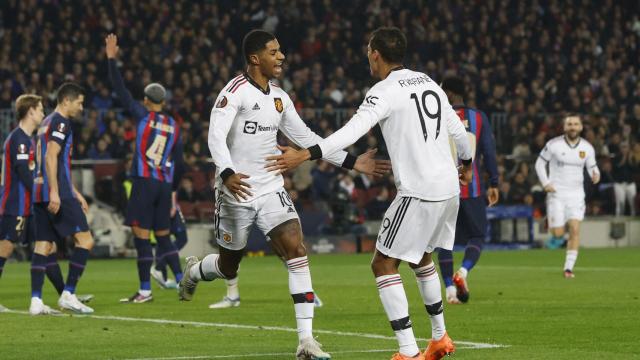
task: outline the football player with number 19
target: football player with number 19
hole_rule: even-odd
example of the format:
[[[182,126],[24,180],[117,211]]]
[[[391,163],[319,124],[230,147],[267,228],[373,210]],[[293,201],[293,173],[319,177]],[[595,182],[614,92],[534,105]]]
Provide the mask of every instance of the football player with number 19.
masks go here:
[[[466,130],[441,88],[426,74],[404,68],[402,64],[407,45],[405,35],[398,28],[378,28],[371,36],[367,53],[371,74],[381,80],[371,88],[357,112],[346,125],[316,145],[300,151],[284,147],[284,154],[270,157],[270,171],[285,171],[295,167],[306,160],[313,160],[353,144],[379,122],[390,156],[398,194],[384,216],[377,240],[372,266],[380,298],[400,347],[392,360],[417,359],[439,359],[455,350],[454,344],[445,331],[441,286],[432,255],[437,248],[452,249],[459,203],[460,183],[465,185],[470,181],[472,153]],[[415,273],[420,293],[432,326],[431,340],[424,353],[420,352],[413,333],[408,304],[402,281],[398,271],[401,261],[406,261]],[[463,164],[459,174],[453,161],[449,140],[450,135],[455,142],[458,155]]]

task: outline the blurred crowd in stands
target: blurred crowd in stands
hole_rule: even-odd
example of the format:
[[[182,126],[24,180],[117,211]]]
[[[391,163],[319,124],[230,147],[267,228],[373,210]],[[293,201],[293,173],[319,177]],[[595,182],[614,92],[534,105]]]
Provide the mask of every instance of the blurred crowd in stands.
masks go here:
[[[286,56],[286,68],[279,84],[288,92],[308,125],[322,137],[329,135],[353,113],[374,81],[369,77],[366,48],[369,32],[382,25],[399,26],[408,37],[409,48],[405,66],[425,72],[438,82],[449,73],[464,77],[467,89],[466,103],[488,113],[497,139],[501,204],[531,204],[540,216],[544,214],[544,197],[532,165],[546,141],[562,133],[562,114],[569,111],[583,114],[584,138],[594,145],[603,177],[600,186],[588,186],[588,214],[634,214],[639,205],[635,188],[640,179],[640,3],[634,0],[576,1],[542,0],[433,1],[407,0],[262,0],[171,1],[73,0],[3,0],[0,4],[0,108],[10,108],[17,95],[28,92],[44,95],[49,109],[54,106],[54,89],[65,80],[77,81],[87,89],[85,117],[74,122],[75,159],[123,159],[132,152],[135,129],[129,114],[120,112],[109,83],[103,47],[106,33],[118,33],[124,81],[136,99],[141,99],[143,86],[155,80],[168,88],[168,112],[181,122],[186,160],[191,170],[180,184],[179,199],[186,203],[211,200],[212,165],[208,161],[207,136],[210,110],[221,88],[245,67],[240,42],[249,29],[262,28],[275,33]],[[322,206],[354,222],[380,217],[395,195],[392,176],[380,180],[345,172],[320,161],[287,174],[285,185],[300,209]],[[350,150],[354,155],[376,146],[383,157],[387,151],[376,127]]]

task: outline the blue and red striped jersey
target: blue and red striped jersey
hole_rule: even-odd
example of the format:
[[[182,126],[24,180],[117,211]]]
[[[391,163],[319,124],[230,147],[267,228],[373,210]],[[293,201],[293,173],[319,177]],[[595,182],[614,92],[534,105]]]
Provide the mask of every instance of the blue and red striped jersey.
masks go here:
[[[173,190],[176,191],[184,169],[182,143],[180,139],[179,125],[171,116],[158,112],[149,111],[134,99],[125,86],[115,60],[109,59],[109,75],[115,91],[123,108],[127,110],[133,116],[137,123],[136,144],[132,167],[132,176],[153,179],[173,184]]]
[[[73,148],[73,136],[69,120],[57,112],[53,112],[44,119],[38,131],[36,147],[36,177],[34,181],[33,201],[37,203],[49,201],[50,192],[48,175],[46,171],[45,157],[49,143],[53,141],[60,145],[61,149],[58,155],[57,162],[57,177],[59,196],[61,200],[64,199],[75,198],[72,182],[71,173],[71,159]]]
[[[472,164],[473,174],[471,184],[464,186],[461,185],[461,198],[464,199],[482,196],[484,192],[481,179],[482,170],[482,164],[489,173],[489,182],[491,187],[497,187],[498,183],[498,177],[496,153],[495,142],[489,121],[485,113],[476,109],[464,106],[453,106],[455,110],[469,134],[469,139],[474,150],[474,156]]]
[[[148,112],[145,117],[140,120],[137,125],[136,144],[136,150],[133,158],[132,175],[133,177],[151,178],[172,184],[174,175],[173,156],[177,142],[179,142],[179,128],[175,120],[170,116],[157,112]]]
[[[35,169],[34,156],[34,148],[33,139],[27,135],[19,126],[10,133],[3,146],[2,167],[2,177],[0,181],[2,192],[0,196],[0,214],[4,215],[21,216],[27,216],[31,215],[31,193],[33,185],[33,170]]]

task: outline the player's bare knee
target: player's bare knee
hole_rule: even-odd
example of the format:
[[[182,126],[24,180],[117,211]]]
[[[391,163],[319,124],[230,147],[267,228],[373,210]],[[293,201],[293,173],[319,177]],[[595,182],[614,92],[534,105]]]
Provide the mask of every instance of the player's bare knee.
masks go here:
[[[299,243],[292,246],[290,246],[284,250],[285,254],[286,260],[289,260],[297,258],[307,256],[306,249],[304,245],[301,240]]]
[[[576,238],[579,234],[580,229],[579,224],[580,223],[573,223],[575,224],[570,224],[569,228],[569,232],[570,236],[576,236]]]
[[[34,253],[45,256],[49,256],[52,247],[52,243],[47,241],[36,241],[34,247]]]
[[[170,230],[168,229],[165,229],[161,230],[155,230],[155,234],[158,236],[166,236],[170,234]]]
[[[423,267],[432,263],[432,254],[430,253],[424,253],[423,257],[422,258],[418,264],[413,264],[409,263],[409,266],[413,269]]]
[[[94,241],[92,236],[90,232],[79,232],[81,233],[76,233],[74,236],[75,245],[82,248],[89,250],[91,250],[92,249],[94,245]]]
[[[147,229],[143,229],[137,226],[132,226],[132,231],[134,235],[136,238],[145,239],[149,239],[150,235],[150,231]]]
[[[272,240],[274,248],[279,249],[280,254],[278,254],[288,260],[306,256],[307,254],[303,241],[301,228],[297,219],[286,221],[286,222],[277,226],[269,232],[269,236]]]
[[[12,253],[14,248],[14,247],[13,243],[7,240],[0,240],[0,257],[8,258]]]
[[[556,237],[560,237],[564,236],[564,228],[553,228],[552,230],[552,234]]]
[[[57,245],[54,241],[52,244],[51,242],[50,253],[51,254],[56,253],[57,251]]]
[[[399,260],[394,259],[386,256],[376,251],[371,263],[371,268],[373,273],[375,277],[386,275],[396,274],[398,271]]]

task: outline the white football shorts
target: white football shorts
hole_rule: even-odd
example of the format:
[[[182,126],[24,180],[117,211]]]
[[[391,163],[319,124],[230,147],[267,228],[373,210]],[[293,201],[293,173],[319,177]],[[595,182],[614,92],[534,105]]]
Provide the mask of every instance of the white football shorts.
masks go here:
[[[425,253],[431,253],[437,248],[451,250],[454,246],[456,223],[459,205],[459,196],[442,201],[428,201],[410,197],[396,197],[385,214],[377,238],[376,249],[387,256],[416,264],[421,260]]]
[[[255,223],[261,232],[269,239],[267,235],[273,228],[289,220],[299,218],[288,192],[282,188],[281,189],[261,196],[248,202],[240,203],[228,201],[229,197],[220,191],[216,191],[216,205],[214,217],[215,234],[217,243],[224,248],[231,250],[240,250],[246,247],[247,241],[253,224]]]
[[[585,205],[584,194],[580,194],[560,196],[556,193],[549,193],[547,196],[547,212],[548,224],[550,228],[563,228],[568,220],[575,220],[582,221],[584,218],[585,210],[586,206]]]

